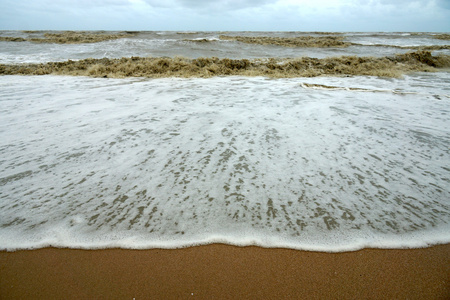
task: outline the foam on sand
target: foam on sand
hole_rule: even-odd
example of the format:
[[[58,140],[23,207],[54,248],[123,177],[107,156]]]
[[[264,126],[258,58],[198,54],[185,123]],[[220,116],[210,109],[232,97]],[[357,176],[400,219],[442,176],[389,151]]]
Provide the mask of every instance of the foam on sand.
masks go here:
[[[449,73],[417,74],[398,79],[372,77],[271,79],[260,77],[224,77],[184,79],[176,78],[150,79],[138,78],[120,79],[50,76],[0,76],[0,98],[2,102],[0,132],[0,249],[35,248],[49,246],[80,248],[173,248],[212,243],[222,243],[328,251],[348,251],[365,247],[388,248],[418,247],[450,242],[449,139],[448,98],[434,96],[448,94]],[[355,87],[366,90],[393,90],[406,92],[399,94],[340,89],[337,87]],[[316,89],[302,87],[302,83],[314,87],[336,87]]]

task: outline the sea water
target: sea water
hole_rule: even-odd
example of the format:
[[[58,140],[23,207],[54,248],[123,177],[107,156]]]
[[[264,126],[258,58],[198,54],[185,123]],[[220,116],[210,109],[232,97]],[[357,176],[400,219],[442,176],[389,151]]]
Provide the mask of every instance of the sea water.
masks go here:
[[[407,48],[403,49],[397,47],[440,45],[449,45],[449,40],[434,39],[435,33],[422,33],[418,34],[402,33],[341,33],[345,41],[355,44],[345,48],[314,48],[286,47],[274,45],[247,44],[229,40],[221,40],[220,35],[261,37],[265,36],[286,38],[302,36],[327,36],[327,34],[322,34],[303,32],[139,32],[134,36],[127,38],[106,41],[97,43],[79,44],[63,44],[20,42],[6,42],[0,41],[0,64],[23,63],[42,63],[52,61],[60,61],[90,58],[116,58],[136,56],[169,57],[181,56],[190,58],[207,57],[229,58],[233,59],[275,57],[281,58],[306,56],[320,58],[344,55],[371,56],[379,57],[386,56],[392,56],[398,53],[405,53],[412,50]],[[40,31],[33,33],[26,33],[18,31],[0,31],[0,37],[9,36],[25,38],[43,38],[46,31]],[[450,54],[449,48],[433,52],[435,53]]]
[[[80,77],[32,76],[5,76],[0,78],[1,119],[0,130],[0,248],[5,249],[32,248],[48,246],[83,248],[121,247],[126,248],[171,248],[217,242],[233,244],[329,251],[355,250],[364,247],[418,247],[450,241],[450,164],[449,73],[425,74],[406,76],[402,79],[384,79],[372,77],[271,79],[264,78],[224,77],[205,79],[96,79]],[[304,84],[328,84],[334,88],[311,88]]]
[[[385,248],[421,247],[450,241],[450,72],[409,74],[397,79],[361,76],[276,79],[261,77],[215,77],[206,79],[150,78],[117,79],[57,76],[0,76],[0,249],[12,250],[51,246],[78,248],[173,248],[212,243],[277,247],[333,252],[354,250],[366,247]],[[159,53],[157,43],[170,56],[181,54],[190,57],[214,53],[227,57],[305,55],[331,56],[366,51],[370,55],[379,55],[381,50],[400,52],[404,50],[358,46],[341,49],[294,49],[270,46],[243,45],[227,41],[222,45],[185,42],[184,37],[214,39],[219,33],[164,33],[142,33],[134,38],[93,44],[65,45],[0,42],[0,63],[42,62],[91,57],[116,57]],[[420,37],[397,34],[361,34],[349,34],[348,39],[375,44],[393,39],[397,43],[425,43],[432,38],[428,35]],[[295,33],[272,33],[283,36]]]

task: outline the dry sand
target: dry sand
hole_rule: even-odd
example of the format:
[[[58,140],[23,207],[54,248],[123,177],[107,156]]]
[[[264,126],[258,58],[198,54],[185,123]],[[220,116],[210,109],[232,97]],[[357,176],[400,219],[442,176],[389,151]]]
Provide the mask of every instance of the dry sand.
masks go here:
[[[299,251],[287,249],[267,249],[256,247],[238,247],[216,244],[175,250],[124,250],[120,249],[98,250],[76,250],[47,248],[38,250],[10,252],[0,252],[0,299],[160,299],[166,298],[234,299],[250,298],[258,299],[450,299],[450,244],[423,249],[399,250],[365,250],[335,254]]]

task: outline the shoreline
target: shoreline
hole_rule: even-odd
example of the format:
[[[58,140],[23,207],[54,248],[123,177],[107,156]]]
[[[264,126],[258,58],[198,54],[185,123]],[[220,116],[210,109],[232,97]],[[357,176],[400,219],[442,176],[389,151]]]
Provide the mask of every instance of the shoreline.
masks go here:
[[[2,298],[79,299],[93,298],[100,299],[123,298],[128,299],[189,297],[230,299],[238,297],[263,299],[276,298],[353,298],[378,299],[383,298],[444,299],[450,296],[450,244],[417,249],[365,249],[353,252],[327,253],[275,248],[262,248],[254,246],[240,247],[221,244],[206,245],[172,250],[164,249],[135,250],[121,249],[88,250],[49,248],[11,252],[0,251],[0,287]]]

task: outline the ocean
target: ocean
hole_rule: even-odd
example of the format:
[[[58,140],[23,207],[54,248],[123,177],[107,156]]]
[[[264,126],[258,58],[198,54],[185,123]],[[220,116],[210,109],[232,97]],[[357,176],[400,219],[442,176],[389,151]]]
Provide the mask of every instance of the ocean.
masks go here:
[[[9,250],[57,247],[92,249],[107,248],[176,248],[215,243],[333,252],[357,250],[363,248],[414,248],[450,242],[450,73],[448,68],[435,72],[415,71],[392,77],[342,74],[309,77],[254,75],[163,76],[147,77],[109,73],[105,76],[31,75],[0,75],[0,249]],[[450,54],[449,40],[435,38],[435,33],[315,33],[293,32],[134,32],[124,37],[97,42],[70,43],[38,42],[31,40],[45,37],[46,32],[0,31],[0,37],[0,71],[6,66],[42,65],[53,62],[150,57],[173,59],[211,58],[241,60],[282,60],[303,57],[322,59],[344,56],[391,58],[425,47],[432,49],[433,56]],[[337,36],[340,44],[303,47],[279,44],[302,36],[309,37]],[[10,41],[1,37],[11,37],[24,40]],[[249,42],[241,37],[257,39]]]

